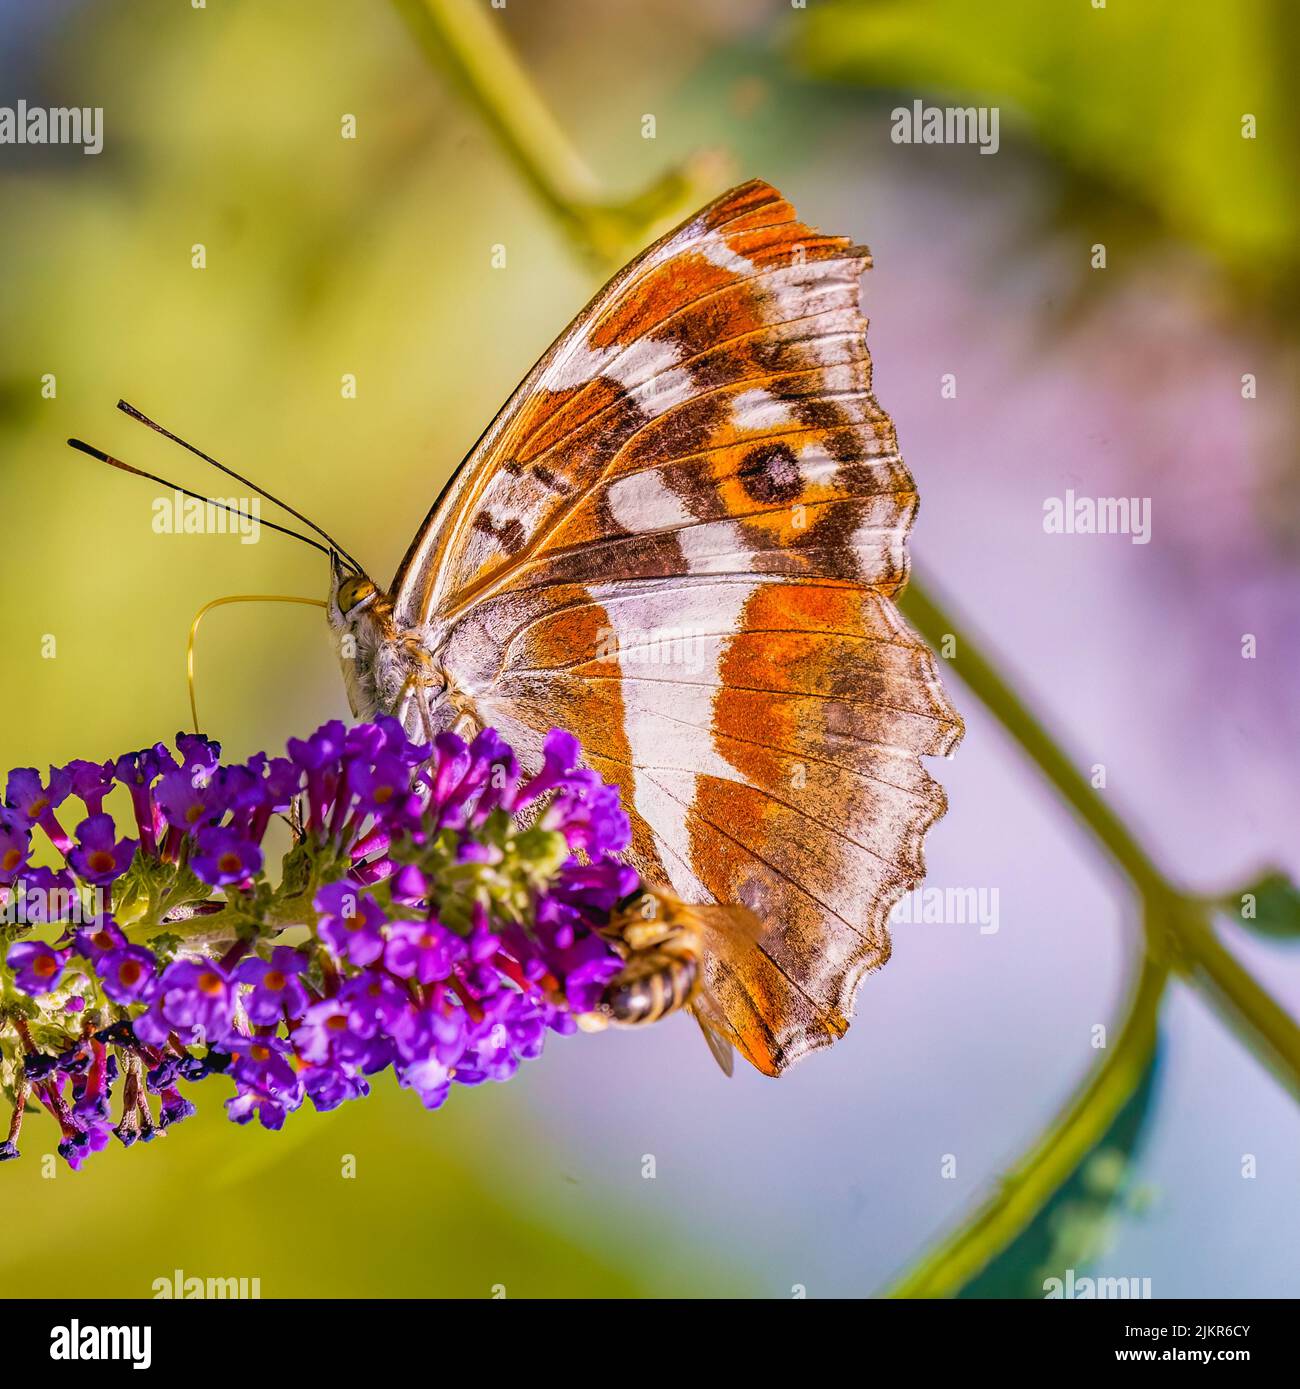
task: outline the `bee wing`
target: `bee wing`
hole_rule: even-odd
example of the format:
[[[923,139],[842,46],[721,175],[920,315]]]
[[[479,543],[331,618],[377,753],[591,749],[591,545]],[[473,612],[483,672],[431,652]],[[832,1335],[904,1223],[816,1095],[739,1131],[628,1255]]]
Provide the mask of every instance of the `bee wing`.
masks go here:
[[[683,908],[699,935],[704,958],[704,978],[693,1007],[713,1054],[727,1075],[733,1074],[733,1049],[753,1059],[723,1000],[734,997],[741,982],[758,1004],[765,1003],[765,996],[757,985],[769,960],[764,942],[775,927],[747,908],[737,904],[691,904]],[[766,999],[766,1004],[775,1007],[775,1000]],[[767,1074],[778,1074],[760,1067]]]
[[[683,905],[680,909],[699,933],[707,953],[723,958],[733,958],[738,954],[742,957],[757,946],[765,928],[759,917],[749,909],[738,904],[713,905],[707,904]]]
[[[733,1076],[735,1046],[739,1039],[727,1017],[725,1010],[708,987],[707,979],[720,970],[727,970],[732,962],[740,966],[749,954],[756,950],[764,929],[762,922],[751,910],[737,904],[717,905],[693,904],[681,907],[700,936],[705,958],[706,982],[702,984],[691,1008],[712,1054],[726,1076]]]
[[[729,1029],[719,1005],[704,987],[689,1010],[697,1022],[712,1055],[725,1075],[729,1078],[734,1074],[735,1049],[725,1033]]]

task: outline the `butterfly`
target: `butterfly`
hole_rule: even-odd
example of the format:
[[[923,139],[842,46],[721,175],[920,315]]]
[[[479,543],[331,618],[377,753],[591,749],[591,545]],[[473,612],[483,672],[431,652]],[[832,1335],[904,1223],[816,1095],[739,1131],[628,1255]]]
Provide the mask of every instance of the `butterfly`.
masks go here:
[[[845,1034],[860,981],[889,958],[889,910],[923,876],[922,837],[945,809],[945,795],[919,758],[949,754],[963,732],[928,649],[908,628],[893,600],[908,578],[907,535],[917,508],[917,487],[899,455],[893,424],[874,398],[858,286],[870,252],[805,225],[775,188],[755,179],[727,192],[640,254],[597,294],[529,373],[443,488],[385,591],[331,542],[332,581],[327,610],[354,716],[396,715],[414,736],[495,727],[527,769],[540,765],[546,731],[559,725],[579,737],[587,764],[620,789],[633,832],[629,857],[647,881],[667,884],[684,904],[740,904],[761,929],[710,935],[696,1011],[717,1048],[732,1046],[768,1076]]]

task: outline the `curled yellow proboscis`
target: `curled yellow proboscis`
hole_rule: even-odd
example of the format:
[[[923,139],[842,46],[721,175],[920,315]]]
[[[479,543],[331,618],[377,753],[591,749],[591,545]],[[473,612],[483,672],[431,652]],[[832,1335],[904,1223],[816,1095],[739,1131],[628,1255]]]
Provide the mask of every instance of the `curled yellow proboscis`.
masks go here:
[[[324,608],[328,606],[323,600],[287,595],[244,594],[219,597],[202,606],[191,623],[187,644],[187,680],[190,705],[195,734],[201,733],[197,712],[194,669],[194,653],[196,634],[203,617],[213,608],[230,604],[252,602],[279,602],[313,606]]]

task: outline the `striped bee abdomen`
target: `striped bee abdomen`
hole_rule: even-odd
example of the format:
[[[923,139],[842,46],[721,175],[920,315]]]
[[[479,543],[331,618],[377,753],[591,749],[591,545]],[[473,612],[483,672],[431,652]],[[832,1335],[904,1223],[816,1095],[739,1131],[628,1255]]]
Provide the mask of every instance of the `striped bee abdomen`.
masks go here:
[[[617,1024],[630,1025],[653,1023],[690,1002],[699,978],[699,958],[692,954],[674,953],[663,950],[650,950],[633,956],[622,971],[607,986],[602,997],[602,1007]]]

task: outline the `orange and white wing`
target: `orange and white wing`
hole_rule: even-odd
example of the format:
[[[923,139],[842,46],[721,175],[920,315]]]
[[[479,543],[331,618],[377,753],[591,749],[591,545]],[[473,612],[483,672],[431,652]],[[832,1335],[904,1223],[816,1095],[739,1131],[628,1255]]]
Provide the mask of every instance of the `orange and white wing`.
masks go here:
[[[918,500],[889,419],[874,400],[857,285],[867,251],[803,225],[774,188],[754,180],[723,196],[649,249],[608,284],[536,366],[449,485],[408,552],[393,588],[398,625],[436,629],[458,696],[530,761],[552,725],[580,736],[589,764],[623,789],[639,867],[689,901],[742,902],[766,923],[758,944],[710,953],[707,984],[723,1018],[710,1021],[768,1075],[844,1033],[860,979],[888,957],[887,913],[923,875],[922,837],[946,803],[918,758],[949,752],[962,732],[927,649],[904,623],[891,598],[907,579],[906,537]]]

